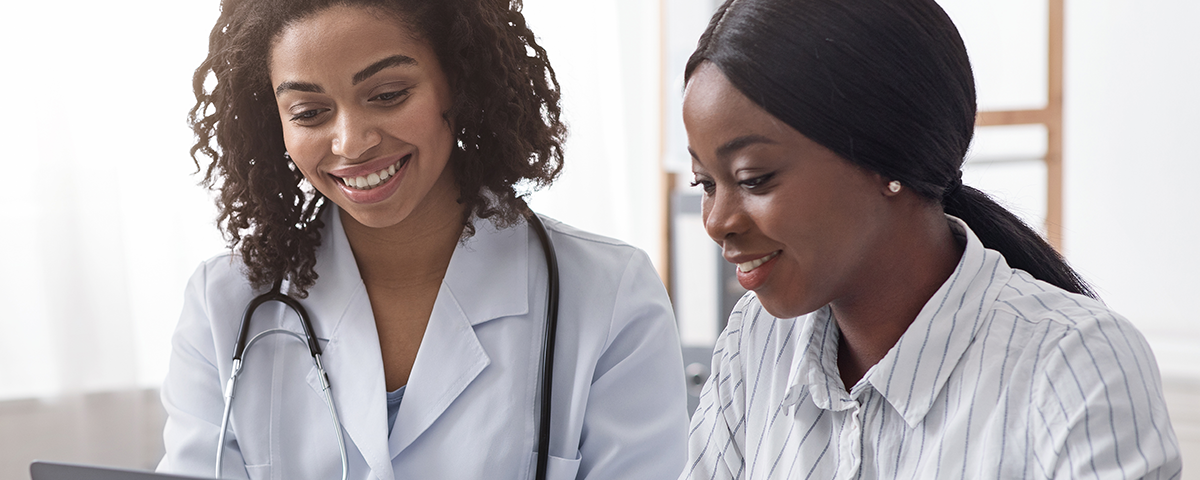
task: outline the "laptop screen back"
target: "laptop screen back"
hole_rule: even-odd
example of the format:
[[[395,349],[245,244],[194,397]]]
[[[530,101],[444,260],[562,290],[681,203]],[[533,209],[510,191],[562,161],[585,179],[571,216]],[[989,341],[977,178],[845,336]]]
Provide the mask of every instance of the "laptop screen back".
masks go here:
[[[152,472],[72,464],[36,461],[30,465],[30,469],[32,480],[197,480],[206,477],[197,477],[163,474]]]

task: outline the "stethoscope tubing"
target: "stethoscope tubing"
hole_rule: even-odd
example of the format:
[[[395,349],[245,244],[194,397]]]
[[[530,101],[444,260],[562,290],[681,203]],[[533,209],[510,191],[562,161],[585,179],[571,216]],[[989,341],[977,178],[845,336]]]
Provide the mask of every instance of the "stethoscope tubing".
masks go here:
[[[545,228],[538,216],[532,212],[527,216],[542,243],[548,272],[548,289],[546,313],[547,320],[544,333],[541,363],[542,367],[541,406],[539,425],[539,444],[535,479],[544,480],[547,474],[549,453],[552,399],[552,389],[553,366],[559,305],[559,274],[556,252]]]
[[[271,290],[254,298],[246,307],[235,344],[231,372],[225,388],[223,413],[217,448],[215,471],[216,478],[221,478],[225,446],[225,441],[231,414],[236,382],[244,364],[243,355],[254,343],[268,335],[279,334],[289,335],[308,345],[312,357],[322,383],[322,391],[331,416],[338,441],[342,466],[342,479],[346,480],[348,475],[348,459],[339,416],[331,392],[331,384],[321,362],[321,350],[310,319],[306,310],[298,301],[282,292],[282,279],[276,281]],[[543,248],[548,269],[548,285],[546,319],[541,359],[542,373],[537,461],[535,475],[535,480],[545,480],[548,469],[553,384],[552,380],[555,344],[559,307],[559,272],[555,249],[542,221],[534,212],[527,211],[526,218],[536,233]],[[279,328],[266,330],[247,340],[252,316],[259,306],[270,301],[279,301],[298,314],[304,329],[304,337],[290,330]]]
[[[348,458],[341,427],[340,418],[331,394],[331,384],[321,362],[321,354],[313,354],[314,364],[318,371],[318,375],[322,383],[322,392],[328,409],[330,413],[339,447],[342,467],[342,480],[346,480],[348,476]],[[230,416],[236,381],[242,366],[242,359],[234,358],[231,376],[227,383],[225,394],[225,403],[218,443],[216,461],[216,478],[220,478],[222,473],[225,442]],[[290,330],[279,328],[274,328],[258,333],[243,346],[243,350],[247,350],[262,338],[270,335],[279,334],[289,335],[302,342],[308,343],[300,335]],[[263,303],[261,301],[255,308]]]

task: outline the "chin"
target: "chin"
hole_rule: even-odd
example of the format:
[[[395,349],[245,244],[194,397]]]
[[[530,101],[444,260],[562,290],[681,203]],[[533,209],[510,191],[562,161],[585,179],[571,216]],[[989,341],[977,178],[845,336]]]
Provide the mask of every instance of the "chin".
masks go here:
[[[370,228],[384,228],[393,226],[403,222],[410,212],[380,211],[367,211],[367,209],[357,208],[346,208],[339,205],[343,212],[349,216],[352,220],[361,225]]]
[[[802,302],[795,302],[795,296],[782,295],[782,299],[780,295],[775,295],[768,291],[755,291],[756,295],[760,303],[767,312],[775,318],[784,319],[799,317],[813,312],[823,307],[825,305],[807,305]]]

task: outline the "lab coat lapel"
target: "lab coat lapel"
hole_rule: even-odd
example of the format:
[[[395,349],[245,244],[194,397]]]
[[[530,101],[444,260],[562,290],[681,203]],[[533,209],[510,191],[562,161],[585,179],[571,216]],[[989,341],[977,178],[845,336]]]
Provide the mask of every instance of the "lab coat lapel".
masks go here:
[[[397,455],[410,445],[433,425],[490,363],[490,358],[476,334],[474,326],[497,318],[523,315],[528,312],[528,264],[527,229],[522,225],[497,231],[489,221],[476,221],[476,234],[456,249],[442,284],[399,409],[390,441],[390,450]]]
[[[525,222],[498,231],[491,222],[486,220],[476,220],[475,225],[477,233],[457,249],[452,259],[443,282],[454,295],[467,318],[473,326],[500,317],[523,315],[529,312],[529,277],[531,268],[544,268],[544,261],[531,262],[529,258],[530,248],[529,237],[532,233]]]
[[[394,476],[387,445],[385,382],[378,336],[370,303],[336,208],[330,208],[324,219],[327,225],[318,251],[316,269],[319,279],[309,291],[309,297],[301,302],[311,312],[315,330],[319,338],[328,339],[323,351],[322,360],[329,378],[347,442],[356,447],[377,478],[391,480]],[[321,395],[321,383],[314,366],[306,379],[317,395]]]

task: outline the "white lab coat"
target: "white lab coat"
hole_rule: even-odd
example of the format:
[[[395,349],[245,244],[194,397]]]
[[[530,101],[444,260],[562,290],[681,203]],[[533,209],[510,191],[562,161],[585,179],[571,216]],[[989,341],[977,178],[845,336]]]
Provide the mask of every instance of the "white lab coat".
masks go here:
[[[335,208],[330,207],[316,265],[319,280],[300,303],[310,312],[347,441],[351,479],[533,479],[537,442],[539,366],[546,301],[547,270],[541,245],[526,223],[497,231],[488,220],[476,220],[477,234],[456,249],[440,289],[390,437],[386,420],[385,386],[380,347],[369,300]],[[561,308],[555,356],[550,479],[661,479],[677,477],[686,461],[686,398],[679,343],[668,298],[646,255],[636,248],[546,219],[561,271]],[[225,478],[338,479],[341,471],[337,442],[307,347],[293,338],[274,334],[248,350],[237,387],[223,470]],[[161,398],[169,416],[164,432],[166,452],[158,470],[212,477],[223,404],[222,391],[229,374],[236,331],[247,303],[258,293],[249,288],[238,257],[226,253],[201,264],[189,282]],[[275,302],[264,305],[254,317],[252,333],[279,326],[303,333],[297,317]]]

